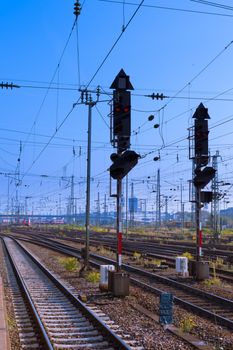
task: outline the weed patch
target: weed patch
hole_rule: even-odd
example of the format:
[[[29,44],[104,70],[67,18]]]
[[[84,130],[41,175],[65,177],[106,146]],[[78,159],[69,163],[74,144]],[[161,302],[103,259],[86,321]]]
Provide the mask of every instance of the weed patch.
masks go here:
[[[194,260],[194,258],[192,254],[188,252],[185,252],[180,256],[188,258],[188,260]]]
[[[79,267],[79,263],[77,259],[74,257],[68,257],[66,258],[60,258],[59,260],[60,264],[64,267],[66,271],[72,272],[77,271],[78,267]]]
[[[179,326],[183,332],[188,333],[189,333],[196,327],[196,323],[193,317],[191,316],[188,316],[184,317],[180,320],[179,325]]]
[[[100,278],[100,273],[96,271],[90,271],[92,272],[87,273],[85,277],[88,282],[97,283],[99,282]]]
[[[208,279],[204,281],[203,280],[203,284],[208,287],[213,286],[221,286],[222,283],[220,279],[216,277]]]

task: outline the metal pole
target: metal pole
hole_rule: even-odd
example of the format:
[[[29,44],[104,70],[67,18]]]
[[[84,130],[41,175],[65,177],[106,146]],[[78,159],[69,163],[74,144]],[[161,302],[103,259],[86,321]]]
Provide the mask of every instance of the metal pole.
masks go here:
[[[160,169],[158,169],[157,172],[157,186],[156,203],[156,227],[159,228],[161,227],[161,202],[160,185]]]
[[[61,194],[59,194],[59,214],[61,217]]]
[[[118,272],[121,271],[122,259],[122,202],[121,198],[122,194],[122,181],[123,180],[119,179],[117,181],[117,229],[116,227],[117,233],[117,258],[116,269]]]
[[[91,137],[92,117],[92,109],[93,105],[92,101],[88,101],[90,102],[87,102],[88,106],[88,132],[87,130],[88,135],[87,156],[87,174],[86,195],[86,220],[85,222],[86,234],[85,261],[85,267],[89,269],[89,246],[90,226],[90,185],[91,165]]]
[[[134,225],[134,185],[132,181],[131,186],[131,201],[130,216],[130,226],[133,227]]]
[[[145,198],[144,203],[144,207],[145,205],[144,210],[144,216],[146,221],[147,217],[147,201]]]
[[[191,219],[192,227],[195,227],[195,190],[196,192],[195,187],[192,182],[191,193],[191,198],[192,202],[191,207]],[[196,158],[192,159],[192,178],[196,177],[195,176],[195,159]]]
[[[18,188],[18,184],[15,186],[17,186],[16,189],[16,208],[17,222],[19,225],[20,219],[20,205],[19,201]]]
[[[25,197],[25,216],[27,216],[27,199],[29,198]]]
[[[104,224],[105,224],[109,223],[107,221],[107,206],[106,195],[105,193],[104,200]]]
[[[75,223],[74,222],[74,175],[72,175],[71,178],[71,191],[70,206],[70,214],[71,224]]]
[[[97,202],[97,226],[100,226],[100,194],[98,191]]]
[[[211,188],[213,193],[213,199],[211,203],[211,224],[213,232],[214,240],[216,242],[218,241],[220,232],[220,212],[219,203],[220,205],[219,196],[219,190],[218,171],[218,163],[219,151],[216,151],[216,153],[213,157],[212,166],[216,171],[215,176],[212,182]]]
[[[184,230],[184,218],[183,203],[183,190],[182,179],[180,179],[180,189],[181,193],[180,191],[181,199],[180,197],[181,205],[181,221],[182,233]]]
[[[128,237],[128,174],[126,177],[126,208],[125,206],[126,210],[126,228],[125,226],[126,240]]]
[[[168,222],[168,198],[169,197],[165,196],[165,226],[167,226]]]
[[[197,262],[201,260],[202,250],[202,233],[201,220],[201,216],[200,195],[201,191],[199,187],[196,187],[196,260]]]
[[[182,203],[182,230],[184,233],[185,221],[185,216],[184,213],[185,215],[184,203]]]
[[[10,179],[8,175],[8,180],[7,195],[7,214],[9,217],[10,209],[10,197],[9,199],[10,195],[10,189],[9,191],[10,185]]]

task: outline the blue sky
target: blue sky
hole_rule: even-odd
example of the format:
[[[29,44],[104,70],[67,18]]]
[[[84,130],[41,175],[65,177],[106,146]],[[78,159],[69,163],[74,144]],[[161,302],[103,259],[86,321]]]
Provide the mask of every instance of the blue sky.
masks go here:
[[[1,185],[1,210],[5,211],[7,204],[8,179],[4,174],[13,174],[10,180],[10,196],[15,198],[15,174],[21,141],[23,146],[20,162],[20,175],[23,180],[19,190],[22,207],[26,196],[31,197],[28,201],[31,207],[34,202],[34,209],[55,212],[60,193],[64,209],[70,192],[68,177],[75,175],[75,195],[82,210],[84,206],[86,166],[87,106],[77,106],[70,115],[38,159],[39,154],[79,97],[79,91],[62,89],[87,85],[111,47],[138,6],[95,0],[88,0],[84,2],[78,25],[74,29],[58,69],[58,63],[74,23],[73,0],[2,1],[0,8],[1,14],[1,46],[0,81],[17,83],[22,88],[11,90],[0,90],[1,117],[0,121],[1,153],[0,157]],[[223,93],[233,87],[232,55],[233,51],[232,37],[233,11],[205,5],[187,0],[178,1],[170,0],[145,0],[143,5],[149,5],[223,14],[228,16],[212,15],[149,7],[141,7],[109,57],[89,87],[94,90],[98,84],[105,92],[111,93],[109,86],[122,67],[130,77],[135,89],[132,94],[132,148],[143,156],[138,165],[130,174],[129,181],[135,182],[135,195],[142,199],[148,198],[148,210],[154,206],[155,199],[154,186],[157,169],[161,170],[161,194],[171,196],[171,188],[175,189],[169,202],[169,210],[176,210],[177,203],[173,199],[179,199],[180,178],[183,182],[185,205],[188,210],[188,181],[191,177],[191,162],[188,158],[187,128],[192,125],[192,115],[201,101],[209,108],[210,119],[210,150],[212,155],[219,149],[219,179],[233,184],[232,153],[232,101],[205,101],[221,94],[218,98],[233,100],[233,90]],[[93,111],[92,194],[92,208],[96,206],[97,192],[101,193],[101,202],[105,194],[109,195],[109,176],[107,170],[111,163],[109,156],[113,151],[109,141],[109,104],[102,101]],[[184,87],[186,88],[176,96],[185,98],[157,101],[144,96],[156,92],[163,93],[168,96],[173,96]],[[160,124],[160,130],[153,128],[153,123],[145,123],[149,114],[155,114],[155,121]],[[61,89],[47,89],[54,74],[53,86]],[[219,3],[231,6],[231,1],[219,1]],[[111,99],[110,95],[102,95],[101,100]],[[154,163],[153,158],[159,155],[161,160]],[[77,62],[77,46],[79,50],[79,69]],[[232,192],[229,184],[229,195],[230,201]],[[60,180],[66,174],[67,180]]]

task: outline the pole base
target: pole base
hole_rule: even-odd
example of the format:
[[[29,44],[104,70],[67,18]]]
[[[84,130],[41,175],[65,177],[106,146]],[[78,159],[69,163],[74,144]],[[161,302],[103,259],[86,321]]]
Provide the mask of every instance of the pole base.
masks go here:
[[[129,295],[129,274],[123,272],[109,271],[108,274],[108,289],[112,294],[113,296],[118,297],[124,297]]]
[[[208,279],[209,279],[210,275],[209,274],[209,266],[208,262],[202,261],[197,261],[196,264],[195,274],[197,282],[198,281],[202,281]]]

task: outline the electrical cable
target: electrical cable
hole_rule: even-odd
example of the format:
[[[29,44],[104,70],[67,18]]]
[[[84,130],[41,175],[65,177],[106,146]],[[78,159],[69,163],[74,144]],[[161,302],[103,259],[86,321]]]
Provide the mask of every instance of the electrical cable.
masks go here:
[[[95,108],[97,111],[99,115],[108,129],[110,129],[110,127],[104,118],[102,114],[99,110],[96,104],[95,103]]]
[[[188,9],[179,8],[171,7],[160,6],[154,5],[144,4],[143,7],[148,8],[154,8],[164,10],[168,10],[182,12],[200,14],[218,16],[229,17],[233,17],[232,15],[222,13],[210,12],[204,11],[200,11]],[[122,1],[112,0],[100,0],[98,1],[104,2],[120,4],[122,4]],[[129,2],[125,2],[125,5],[130,5],[135,6],[139,5],[137,3]]]
[[[90,85],[102,67],[106,61],[117,44],[129,26],[133,19],[136,15],[139,10],[143,4],[144,2],[144,0],[141,0],[140,4],[136,4],[138,5],[136,9],[132,15],[122,31],[117,38],[108,52],[104,58],[94,74],[93,75],[89,82],[86,86],[85,88],[87,89]]]
[[[144,0],[142,0],[135,11],[134,12],[127,23],[124,29],[120,34],[116,40],[99,66],[89,82],[85,87],[85,89],[87,89],[98,73],[115,47],[121,38],[123,34],[129,26],[133,19],[134,18],[144,2]],[[76,106],[79,103],[80,99],[80,97],[77,102],[73,105],[71,109],[67,114],[50,138],[47,143],[39,153],[32,163],[29,167],[27,171],[31,171],[30,170],[34,165],[43,153],[52,140],[53,138],[63,125],[73,111]],[[74,24],[72,28],[72,32],[75,25],[75,21]]]
[[[53,74],[50,82],[46,92],[43,98],[37,113],[32,125],[30,132],[31,133],[39,117],[41,111],[45,102],[52,84],[52,83],[54,80],[63,58],[67,47],[69,43],[71,37],[76,24],[77,18],[75,18],[75,19],[70,32],[67,40],[64,47],[57,65],[55,70]],[[23,149],[24,149],[30,136],[30,133],[29,135],[23,144]]]
[[[59,89],[57,90],[56,99],[56,128],[54,129],[57,129],[58,122],[59,110]],[[59,75],[60,71],[58,67],[57,82],[59,88],[60,77],[60,73]],[[34,132],[34,136],[35,138],[35,134]],[[34,159],[34,156],[33,157]]]
[[[80,57],[79,42],[79,34],[78,21],[76,21],[76,30],[77,46],[77,60],[78,76],[78,83],[80,89],[81,87],[81,77],[80,62]]]
[[[123,18],[122,31],[126,30],[125,29],[125,0],[123,0],[122,7],[122,20]]]
[[[73,141],[87,144],[87,140],[69,138],[63,137],[59,137],[57,136],[53,139],[68,141],[72,142]],[[0,130],[5,131],[16,133],[23,134],[29,134],[29,132],[26,132],[13,129],[5,128],[0,128]],[[39,137],[50,138],[51,136],[52,135],[39,134],[35,134],[35,136]],[[98,141],[94,141],[91,143],[103,144],[105,147],[106,143],[107,142]],[[11,140],[16,140],[17,139],[13,139]],[[4,139],[7,140],[7,138]],[[8,139],[10,140],[12,139]]]
[[[174,120],[182,116],[187,114],[188,113],[192,113],[195,107],[197,106],[193,106],[193,107],[186,110],[185,111],[178,114],[165,121],[164,124],[168,124],[169,122]],[[223,95],[233,90],[233,88],[229,88],[229,89],[222,91],[224,92],[219,93],[213,97],[206,99],[206,102],[216,101],[218,97]],[[148,131],[153,129],[153,127],[151,127],[141,132],[144,133]],[[151,111],[144,111],[146,112],[157,113],[158,111],[159,110],[155,110]],[[200,100],[204,99],[200,97]],[[145,112],[140,110],[139,112]],[[134,136],[133,134],[132,136]]]
[[[223,9],[232,11],[233,9],[233,7],[231,6],[226,5],[218,3],[202,0],[189,0],[192,2],[199,3],[205,5],[211,6],[213,7],[217,7]]]
[[[189,82],[184,85],[184,87],[179,90],[178,91],[175,95],[168,100],[165,105],[160,108],[159,111],[167,107],[168,104],[176,97],[187,87],[195,81],[207,68],[211,65],[233,44],[233,40],[231,40],[214,58],[199,71]]]

